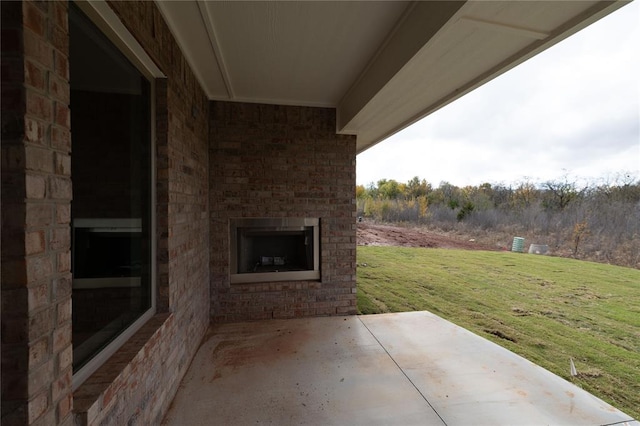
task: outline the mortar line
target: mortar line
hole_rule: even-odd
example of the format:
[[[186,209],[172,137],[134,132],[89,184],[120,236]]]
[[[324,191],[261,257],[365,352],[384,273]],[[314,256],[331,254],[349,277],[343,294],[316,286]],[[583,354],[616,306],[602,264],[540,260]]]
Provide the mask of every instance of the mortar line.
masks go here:
[[[411,384],[420,395],[423,399],[442,421],[445,426],[449,426],[446,422],[431,403],[430,403],[426,397],[413,381],[410,378],[407,374],[391,355],[387,349],[363,321],[358,316],[358,319],[376,341],[382,348],[388,356],[405,377]]]

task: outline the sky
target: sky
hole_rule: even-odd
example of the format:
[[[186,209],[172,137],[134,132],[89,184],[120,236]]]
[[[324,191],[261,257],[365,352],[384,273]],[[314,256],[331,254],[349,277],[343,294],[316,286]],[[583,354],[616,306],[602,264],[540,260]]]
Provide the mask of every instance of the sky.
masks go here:
[[[640,180],[640,0],[636,0],[484,85],[362,153],[357,156],[357,184],[366,186],[381,179],[394,179],[399,182],[406,182],[416,176],[436,186],[445,181],[460,187],[485,183],[506,184],[568,180],[575,182],[598,183],[613,183],[627,174]]]

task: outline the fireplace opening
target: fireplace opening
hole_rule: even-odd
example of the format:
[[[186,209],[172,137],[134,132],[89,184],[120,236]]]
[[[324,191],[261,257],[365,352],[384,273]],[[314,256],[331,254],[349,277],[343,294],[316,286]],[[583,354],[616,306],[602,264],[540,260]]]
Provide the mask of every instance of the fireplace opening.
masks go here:
[[[315,218],[244,218],[242,219],[232,219],[230,224],[231,238],[231,262],[230,279],[231,283],[243,283],[273,281],[308,280],[316,280],[320,278],[319,263],[319,220]]]

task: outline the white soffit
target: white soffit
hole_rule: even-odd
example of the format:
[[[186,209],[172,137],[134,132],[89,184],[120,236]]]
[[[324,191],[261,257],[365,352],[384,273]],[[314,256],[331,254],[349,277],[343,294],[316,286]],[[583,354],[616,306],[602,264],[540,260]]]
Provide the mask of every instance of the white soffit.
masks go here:
[[[339,131],[346,133],[358,134],[357,153],[361,152],[453,101],[608,14],[626,3],[616,2],[580,1],[518,2],[514,1],[466,2],[447,23],[363,106],[355,114],[344,114],[349,111],[345,104],[351,100],[347,96],[338,110]]]
[[[208,26],[200,12],[200,5],[194,1],[156,1],[157,5],[199,82],[210,99],[229,99],[222,73],[207,31]]]
[[[172,2],[158,1],[158,6],[210,99],[292,105],[336,107],[343,95],[378,49],[410,3],[405,1],[379,2],[332,2],[292,1],[274,2],[192,1]]]
[[[249,1],[157,1],[158,6],[209,99],[290,105],[333,107],[337,109],[337,132],[358,135],[357,152],[362,151],[447,104],[627,3],[595,0],[589,1],[420,1],[416,2],[396,1],[371,2],[365,1]]]

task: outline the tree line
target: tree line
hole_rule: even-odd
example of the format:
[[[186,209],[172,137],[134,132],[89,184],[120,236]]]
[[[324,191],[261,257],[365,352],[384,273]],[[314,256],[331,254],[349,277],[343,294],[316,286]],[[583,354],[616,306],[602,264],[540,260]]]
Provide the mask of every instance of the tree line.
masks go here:
[[[441,182],[436,188],[424,179],[415,177],[405,183],[398,182],[392,179],[382,179],[366,186],[358,185],[356,191],[358,215],[366,219],[387,222],[408,222],[445,230],[455,229],[469,233],[480,230],[500,234],[520,233],[536,240],[544,240],[557,253],[599,261],[635,267],[640,267],[640,180],[629,174],[623,174],[609,182],[581,184],[565,175],[562,179],[536,182],[527,179],[513,184],[498,184],[486,183],[476,186],[459,187],[447,182]]]

